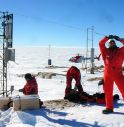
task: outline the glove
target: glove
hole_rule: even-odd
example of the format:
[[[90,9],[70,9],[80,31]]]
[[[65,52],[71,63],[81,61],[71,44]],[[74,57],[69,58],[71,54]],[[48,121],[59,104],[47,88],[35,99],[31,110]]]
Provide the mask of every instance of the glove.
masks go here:
[[[120,41],[121,41],[121,38],[120,37],[115,35],[114,38],[115,40]]]
[[[98,86],[103,85],[104,85],[104,79],[103,79],[98,82]]]
[[[120,42],[124,45],[124,38],[120,38]]]
[[[23,89],[20,89],[17,91],[22,92],[23,92]]]
[[[111,39],[115,38],[114,37],[114,35],[109,35],[107,36],[106,37],[106,38]]]

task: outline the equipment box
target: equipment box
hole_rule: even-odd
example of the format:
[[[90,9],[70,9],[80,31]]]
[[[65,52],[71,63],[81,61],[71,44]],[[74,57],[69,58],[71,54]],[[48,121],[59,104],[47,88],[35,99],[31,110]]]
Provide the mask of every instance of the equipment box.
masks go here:
[[[25,95],[21,96],[17,96],[13,98],[13,107],[14,111],[23,110],[35,109],[39,109],[40,108],[39,101],[39,96],[37,95]]]
[[[0,109],[4,109],[8,108],[8,105],[11,100],[9,97],[0,97]]]

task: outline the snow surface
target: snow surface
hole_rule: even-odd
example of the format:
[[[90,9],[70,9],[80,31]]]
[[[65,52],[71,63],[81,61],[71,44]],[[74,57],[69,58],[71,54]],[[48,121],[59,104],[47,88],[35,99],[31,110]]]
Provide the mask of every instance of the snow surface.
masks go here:
[[[90,93],[103,92],[102,87],[97,85],[99,80],[92,81],[88,81],[89,78],[102,77],[104,72],[100,70],[94,72],[96,74],[90,74],[90,72],[82,69],[81,68],[85,67],[85,63],[81,64],[82,63],[71,63],[67,60],[71,57],[78,53],[79,53],[85,56],[86,52],[85,48],[63,48],[51,47],[50,57],[52,60],[52,64],[57,68],[47,68],[47,64],[49,57],[48,47],[16,47],[16,59],[15,63],[11,61],[8,64],[8,89],[10,89],[10,86],[13,85],[15,90],[11,96],[14,97],[20,95],[24,95],[17,90],[21,88],[25,85],[24,74],[28,72],[36,75],[36,79],[38,83],[39,91],[39,96],[42,101],[58,99],[63,99],[66,82],[65,76],[66,72],[70,66],[74,65],[80,68],[81,74],[83,90]],[[0,110],[0,127],[43,127],[89,127],[124,127],[124,103],[121,96],[118,90],[115,85],[114,92],[120,95],[120,100],[115,103],[114,113],[107,115],[102,114],[102,111],[105,107],[105,105],[99,105],[90,103],[84,104],[78,104],[74,106],[70,107],[56,108],[44,108],[37,110],[14,111],[12,107],[5,111]],[[42,78],[41,74],[42,72],[53,73],[58,73],[59,75],[54,76],[50,79]],[[95,65],[99,66],[104,64],[102,60],[99,61],[95,60]],[[95,56],[99,54],[99,50],[96,48]],[[73,87],[75,82],[73,80]],[[88,67],[90,64],[88,61]]]

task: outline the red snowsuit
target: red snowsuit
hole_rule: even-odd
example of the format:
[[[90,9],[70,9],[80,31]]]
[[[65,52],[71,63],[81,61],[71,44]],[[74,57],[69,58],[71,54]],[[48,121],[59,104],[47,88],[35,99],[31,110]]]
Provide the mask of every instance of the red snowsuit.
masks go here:
[[[81,77],[80,70],[74,66],[72,66],[72,68],[71,66],[67,72],[66,77],[66,83],[67,85],[65,91],[65,95],[69,94],[71,90],[72,86],[72,85],[71,82],[72,84],[72,79],[75,79],[76,83],[75,85],[76,85],[80,94],[81,92],[82,94],[83,90],[80,80],[81,80]]]
[[[123,47],[119,48],[116,49],[118,50],[110,51],[109,48],[106,48],[105,44],[108,40],[108,38],[104,37],[99,43],[100,50],[101,52],[105,67],[104,72],[104,83],[103,88],[105,93],[106,107],[108,109],[113,109],[113,86],[114,82],[115,82],[122,95],[123,99],[124,97],[124,76],[122,72],[122,66],[124,59],[124,46]],[[123,44],[124,45],[124,40],[121,40],[121,44],[122,42]]]
[[[25,95],[38,94],[38,87],[35,77],[32,78],[34,79],[28,80],[27,81],[27,82],[23,89],[23,92]]]

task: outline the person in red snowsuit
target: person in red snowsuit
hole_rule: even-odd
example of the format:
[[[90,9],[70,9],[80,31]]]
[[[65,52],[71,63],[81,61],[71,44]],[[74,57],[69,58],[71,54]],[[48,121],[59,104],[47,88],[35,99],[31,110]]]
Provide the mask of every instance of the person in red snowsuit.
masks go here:
[[[83,89],[81,83],[81,75],[80,71],[77,67],[73,66],[71,66],[68,70],[66,76],[66,83],[65,96],[67,96],[70,92],[72,88],[72,80],[74,79],[76,82],[75,86],[76,86],[80,94],[84,93],[83,92]]]
[[[124,98],[124,76],[122,72],[122,66],[124,59],[124,46],[121,47],[120,48],[116,45],[115,40],[122,42],[121,43],[124,45],[124,39],[122,39],[117,36],[109,35],[110,36],[105,36],[101,41],[100,39],[99,45],[102,56],[104,63],[105,66],[104,71],[104,83],[103,87],[105,95],[106,107],[105,111],[104,109],[103,112],[105,114],[107,114],[113,112],[113,89],[114,81],[121,93],[123,98]],[[105,44],[109,39],[109,47],[107,48]],[[114,40],[112,39],[116,39]]]
[[[25,74],[25,79],[27,82],[24,87],[25,88],[20,89],[19,92],[23,92],[24,96],[25,95],[38,94],[38,87],[35,77],[33,77],[30,73],[26,73],[28,74]]]

